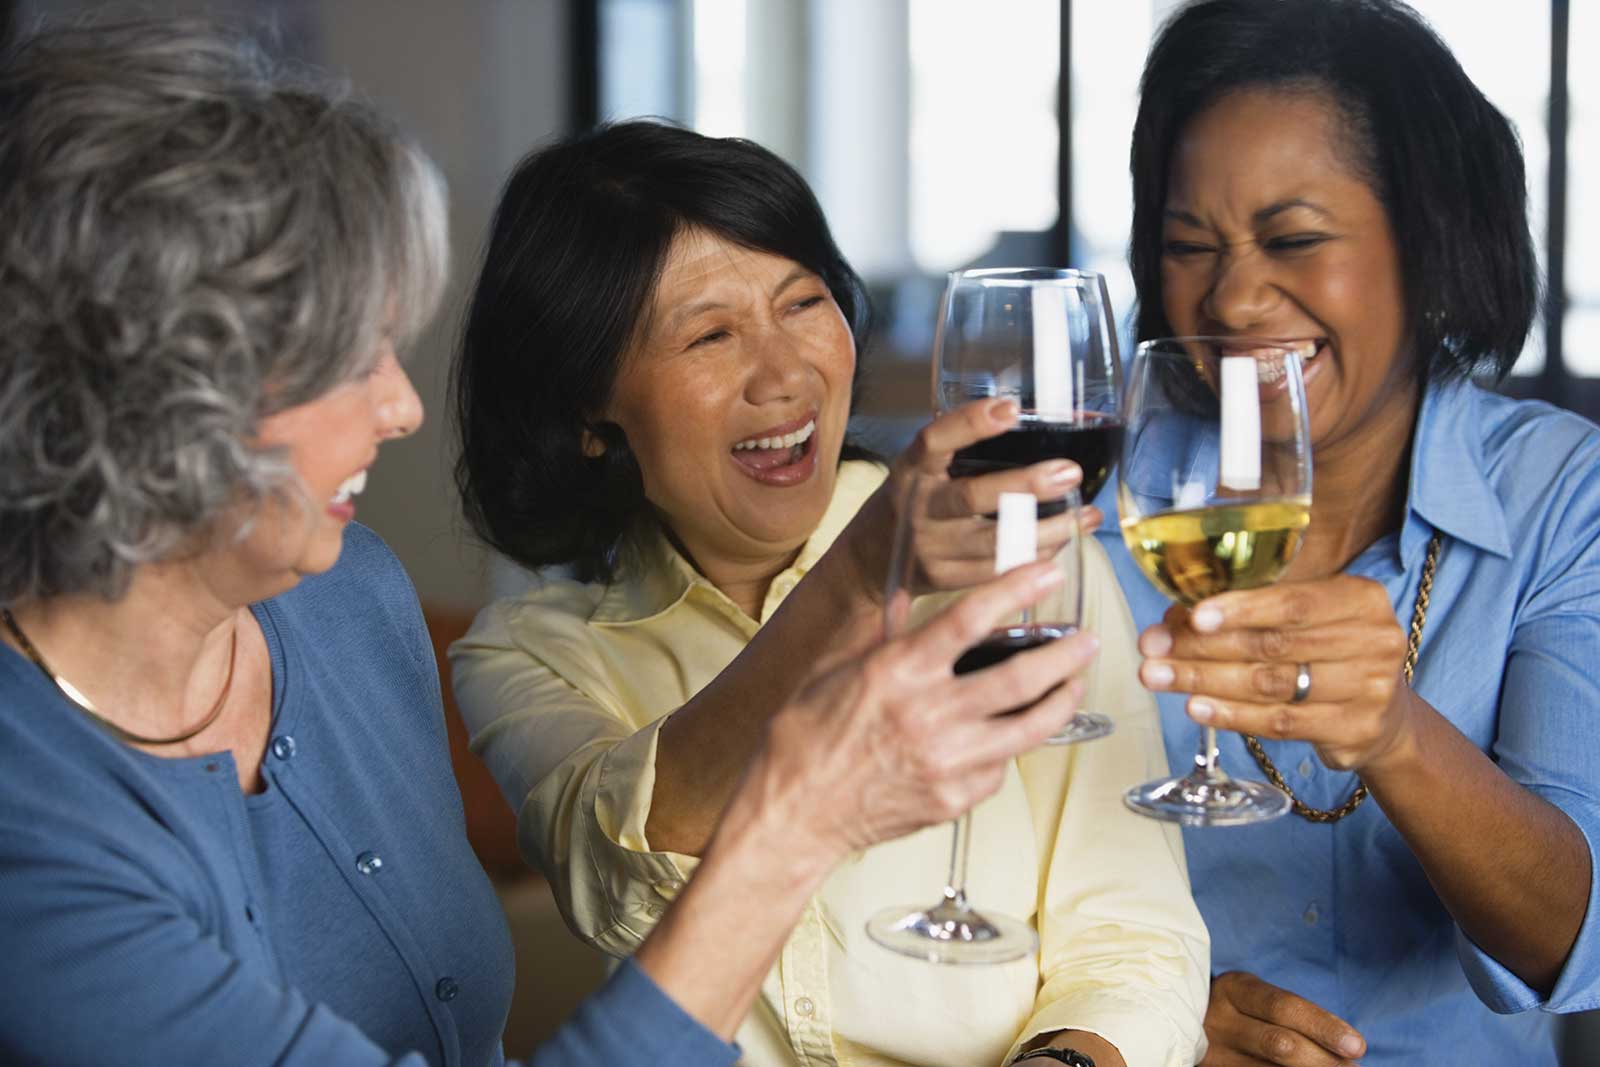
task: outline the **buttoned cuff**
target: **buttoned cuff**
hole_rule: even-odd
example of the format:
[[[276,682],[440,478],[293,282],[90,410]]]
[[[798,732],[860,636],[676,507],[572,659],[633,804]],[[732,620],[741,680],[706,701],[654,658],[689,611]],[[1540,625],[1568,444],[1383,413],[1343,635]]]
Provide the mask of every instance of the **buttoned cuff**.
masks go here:
[[[1056,998],[1035,1013],[1003,1062],[1010,1063],[1028,1043],[1043,1035],[1072,1029],[1094,1034],[1115,1046],[1130,1067],[1189,1067],[1203,1059],[1208,1045],[1201,1029],[1182,1025],[1155,1002],[1132,991],[1117,992],[1090,981],[1078,990]]]
[[[613,955],[625,955],[633,951],[674,900],[699,862],[696,856],[650,849],[645,830],[653,796],[658,738],[665,717],[641,729],[606,752],[581,793],[582,808],[594,815],[586,839],[587,855],[580,858],[605,897],[613,926],[594,939],[596,946]]]
[[[1600,805],[1565,791],[1528,786],[1529,790],[1564,811],[1578,827],[1588,845],[1591,870],[1590,893],[1586,913],[1567,959],[1548,997],[1540,994],[1456,928],[1457,955],[1471,987],[1482,1002],[1496,1013],[1511,1014],[1536,1008],[1555,1013],[1579,1012],[1600,1007],[1600,860]]]

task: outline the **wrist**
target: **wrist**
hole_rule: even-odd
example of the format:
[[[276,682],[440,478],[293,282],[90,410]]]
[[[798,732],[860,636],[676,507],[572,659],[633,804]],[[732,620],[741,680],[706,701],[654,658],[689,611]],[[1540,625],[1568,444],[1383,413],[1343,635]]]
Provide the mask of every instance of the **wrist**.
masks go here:
[[[848,853],[844,847],[831,839],[807,812],[806,798],[794,783],[786,782],[763,748],[752,760],[719,824],[711,847],[750,869],[750,880],[770,884],[772,891],[807,900]]]
[[[1423,758],[1424,746],[1419,735],[1425,728],[1428,715],[1436,713],[1407,686],[1402,686],[1395,696],[1400,721],[1388,743],[1372,755],[1359,770],[1362,780],[1371,788],[1380,788],[1383,781],[1414,774],[1426,762]]]

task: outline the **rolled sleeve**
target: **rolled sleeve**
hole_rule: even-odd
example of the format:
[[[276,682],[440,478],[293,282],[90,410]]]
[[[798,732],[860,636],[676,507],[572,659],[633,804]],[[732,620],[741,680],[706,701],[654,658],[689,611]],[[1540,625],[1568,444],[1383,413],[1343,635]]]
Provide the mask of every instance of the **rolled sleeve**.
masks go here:
[[[1600,732],[1594,728],[1600,716],[1600,685],[1594,671],[1600,660],[1600,544],[1589,538],[1578,540],[1567,559],[1558,560],[1522,607],[1511,640],[1493,756],[1507,775],[1569,816],[1585,839],[1591,876],[1587,912],[1562,970],[1548,995],[1540,994],[1457,930],[1457,954],[1474,992],[1492,1010],[1506,1014],[1536,1008],[1560,1014],[1600,1007],[1600,790]],[[1581,518],[1569,515],[1561,524],[1578,523],[1590,529],[1600,528],[1595,500],[1589,500]]]
[[[619,708],[572,683],[537,653],[538,637],[516,632],[516,611],[499,604],[484,611],[470,633],[451,648],[454,685],[475,753],[484,760],[517,816],[519,848],[525,860],[546,874],[563,917],[578,936],[612,956],[628,955],[642,941],[694,868],[694,857],[650,850],[645,834],[654,786],[657,737],[664,718],[636,728]],[[574,662],[573,674],[580,673],[584,644],[557,631],[548,634],[553,649]]]
[[[1115,720],[1115,733],[1091,744],[1042,749],[1018,761],[1040,827],[1054,830],[1040,843],[1045,862],[1039,914],[1041,987],[1034,1011],[1007,1060],[1038,1035],[1069,1029],[1095,1033],[1117,1047],[1127,1062],[1145,1067],[1188,1067],[1204,1055],[1203,1018],[1209,990],[1209,938],[1189,889],[1180,831],[1174,826],[1139,816],[1126,809],[1121,796],[1131,786],[1167,774],[1167,764],[1153,699],[1136,684],[1132,623],[1103,553],[1094,545],[1086,559],[1086,628],[1102,635],[1102,656],[1089,677],[1085,704]]]

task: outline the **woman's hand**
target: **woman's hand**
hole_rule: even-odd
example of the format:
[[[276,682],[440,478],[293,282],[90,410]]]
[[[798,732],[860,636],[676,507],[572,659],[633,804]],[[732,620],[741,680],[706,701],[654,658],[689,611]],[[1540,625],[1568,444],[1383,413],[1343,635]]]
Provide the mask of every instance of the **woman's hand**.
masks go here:
[[[1218,595],[1188,609],[1177,605],[1140,637],[1140,651],[1147,657],[1139,676],[1148,689],[1191,693],[1188,715],[1198,723],[1268,738],[1311,741],[1323,763],[1334,770],[1361,770],[1404,749],[1412,740],[1413,715],[1418,706],[1400,673],[1408,644],[1383,587],[1374,581],[1342,575],[1314,581],[1285,583],[1261,589]],[[1311,686],[1302,703],[1292,703],[1299,663],[1310,665]]]
[[[1210,1048],[1198,1067],[1347,1067],[1367,1050],[1364,1039],[1344,1021],[1311,1002],[1247,973],[1234,971],[1215,976],[1204,1024]]]
[[[1038,600],[1061,581],[1059,569],[1040,562],[1008,572],[971,591],[918,629],[886,642],[863,658],[825,673],[772,719],[765,748],[752,777],[795,849],[811,844],[820,860],[829,864],[870,845],[956,817],[1000,788],[1009,759],[1042,743],[1073,716],[1083,687],[1076,678],[1097,651],[1097,640],[1087,633],[1051,642],[988,669],[955,676],[952,663],[1005,619]]]
[[[901,509],[913,508],[918,518],[912,549],[916,553],[920,592],[968,588],[992,576],[996,531],[993,519],[1001,492],[1028,492],[1042,499],[1059,499],[1082,483],[1082,470],[1071,460],[1056,458],[1026,467],[965,478],[950,478],[948,469],[957,451],[1015,427],[1020,410],[1012,400],[978,400],[941,415],[925,426],[892,465],[885,483],[862,508],[840,539],[855,562],[854,570],[862,591],[875,599],[881,598]],[[1074,528],[1071,512],[1040,519],[1040,551],[1065,545]],[[1085,507],[1079,511],[1084,533],[1097,528],[1103,518],[1097,508]],[[908,491],[914,481],[917,492]]]

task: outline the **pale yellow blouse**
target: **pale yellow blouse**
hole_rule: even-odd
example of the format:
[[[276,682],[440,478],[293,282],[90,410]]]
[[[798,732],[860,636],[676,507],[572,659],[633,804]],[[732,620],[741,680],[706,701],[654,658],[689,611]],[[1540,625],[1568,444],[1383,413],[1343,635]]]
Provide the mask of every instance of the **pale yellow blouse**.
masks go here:
[[[1209,941],[1189,890],[1178,830],[1127,812],[1120,797],[1130,785],[1168,773],[1153,702],[1136,681],[1132,623],[1108,562],[1092,538],[1086,549],[1085,628],[1102,635],[1102,652],[1089,681],[1086,704],[1116,721],[1113,736],[1084,745],[1043,748],[1016,760],[999,792],[975,810],[968,891],[975,904],[1034,922],[1042,943],[1038,955],[1000,966],[937,966],[897,956],[871,943],[863,930],[868,917],[884,905],[933,903],[946,875],[951,831],[946,824],[872,848],[839,869],[809,903],[737,1037],[747,1067],[971,1067],[1002,1064],[1036,1034],[1070,1028],[1096,1032],[1117,1046],[1131,1067],[1189,1067],[1204,1053],[1202,1022],[1208,989]],[[451,653],[456,693],[478,752],[517,811],[523,857],[548,875],[569,927],[601,950],[620,957],[636,948],[695,867],[694,857],[651,850],[644,833],[653,790],[658,725],[732,661],[759,627],[661,539],[644,577],[610,587],[555,579],[487,607]],[[761,614],[768,619],[885,476],[875,464],[844,463],[830,509],[794,564],[773,582]]]

